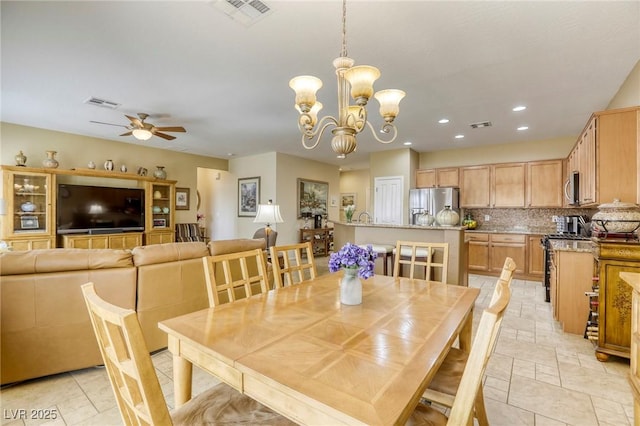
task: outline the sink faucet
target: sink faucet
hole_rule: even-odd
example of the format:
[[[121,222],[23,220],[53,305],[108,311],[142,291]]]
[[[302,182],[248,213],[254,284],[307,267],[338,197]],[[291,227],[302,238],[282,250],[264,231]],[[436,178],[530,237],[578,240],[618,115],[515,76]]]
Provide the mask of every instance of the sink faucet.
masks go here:
[[[371,217],[369,213],[365,211],[364,211],[360,213],[358,217],[358,222],[361,223],[371,223]],[[365,215],[366,217],[366,221],[364,222],[362,222],[362,216]]]

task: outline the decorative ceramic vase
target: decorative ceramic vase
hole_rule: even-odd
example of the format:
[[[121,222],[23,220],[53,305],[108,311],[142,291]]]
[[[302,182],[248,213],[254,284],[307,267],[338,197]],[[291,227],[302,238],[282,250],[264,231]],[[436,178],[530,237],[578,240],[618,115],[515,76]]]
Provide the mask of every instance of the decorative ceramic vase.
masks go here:
[[[88,166],[89,169],[95,169],[96,167],[96,166],[95,162],[91,161],[89,161],[87,166]]]
[[[152,209],[153,213],[154,213],[158,214],[162,212],[162,210],[160,206],[153,206]]]
[[[44,167],[49,168],[56,168],[59,166],[59,162],[55,159],[55,155],[58,153],[55,151],[46,151],[47,157],[42,163]]]
[[[158,190],[156,190],[153,195],[153,198],[156,199],[161,199],[162,197],[162,195],[160,191]]]
[[[21,210],[24,212],[34,212],[36,209],[36,205],[31,202],[32,201],[28,201],[22,204],[21,205]]]
[[[362,283],[360,278],[358,275],[358,268],[343,268],[344,274],[340,283],[340,300],[342,304],[349,305],[358,305],[362,303]]]
[[[15,156],[16,166],[25,166],[26,164],[27,158],[23,153],[22,151],[18,151],[20,152]]]
[[[104,169],[108,171],[113,171],[114,167],[114,165],[113,161],[109,159],[110,160],[106,160],[104,164]]]
[[[602,204],[598,206],[599,211],[592,216],[591,221],[593,230],[600,232],[623,233],[632,233],[640,227],[640,206],[632,203],[621,202],[619,199],[614,199],[613,203]]]
[[[163,206],[162,211],[164,214],[168,214],[170,210],[169,207],[164,207]]]
[[[157,168],[154,172],[153,174],[155,178],[160,179],[166,179],[167,175],[166,171],[164,170],[164,166],[156,166]]]
[[[427,212],[420,214],[417,218],[417,224],[423,226],[428,226],[432,225],[435,220],[435,218]]]
[[[455,211],[451,209],[451,206],[445,206],[441,211],[437,213],[436,217],[436,221],[442,226],[453,226],[458,224],[459,220],[459,214]]]
[[[122,166],[121,164],[120,171],[124,173],[127,172],[127,166],[123,164]]]
[[[143,167],[139,167],[137,173],[140,176],[147,176],[147,169]]]

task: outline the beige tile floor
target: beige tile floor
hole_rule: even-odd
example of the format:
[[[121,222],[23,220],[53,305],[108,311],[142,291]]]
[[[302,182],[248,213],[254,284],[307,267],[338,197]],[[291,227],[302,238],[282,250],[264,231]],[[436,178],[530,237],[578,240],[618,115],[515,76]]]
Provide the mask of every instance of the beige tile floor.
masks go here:
[[[580,336],[565,334],[551,316],[549,304],[544,301],[543,288],[539,282],[514,280],[512,287],[512,299],[505,317],[498,342],[487,369],[484,389],[489,419],[492,425],[512,426],[517,425],[553,426],[560,425],[633,425],[633,401],[626,377],[629,367],[628,360],[613,359],[603,364],[595,359],[592,344]],[[25,425],[40,424],[63,425],[117,425],[122,424],[106,374],[102,368],[92,368],[53,376],[1,388],[2,425]],[[171,356],[166,350],[153,355],[153,361],[169,407],[173,405],[172,372]],[[496,278],[473,275],[470,279],[470,286],[482,289],[477,302],[476,316],[488,304]],[[218,382],[204,372],[194,369],[194,394]],[[56,419],[40,420],[31,414],[56,415]]]

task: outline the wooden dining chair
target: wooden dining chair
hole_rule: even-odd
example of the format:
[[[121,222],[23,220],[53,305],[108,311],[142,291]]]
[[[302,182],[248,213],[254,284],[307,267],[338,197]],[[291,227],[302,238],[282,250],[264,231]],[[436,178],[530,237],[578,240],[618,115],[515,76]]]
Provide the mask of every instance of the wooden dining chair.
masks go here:
[[[311,242],[270,247],[270,253],[274,278],[274,287],[278,288],[299,283],[306,280],[317,278],[317,271],[314,258],[313,249]]]
[[[482,391],[482,382],[485,370],[497,336],[505,312],[511,297],[511,292],[508,282],[499,279],[496,285],[496,299],[488,308],[483,311],[475,338],[472,347],[460,378],[458,389],[449,405],[451,410],[448,416],[434,407],[420,402],[412,414],[406,425],[473,425],[474,412],[477,416],[478,398]],[[486,411],[484,415],[486,422]],[[484,423],[478,419],[480,424]]]
[[[92,283],[87,283],[81,287],[109,379],[116,398],[117,405],[125,425],[166,425],[177,424],[184,425],[207,424],[275,424],[290,425],[294,423],[226,384],[221,383],[202,393],[179,408],[170,413],[163,395],[155,369],[145,343],[141,328],[135,311],[110,304],[98,296]]]
[[[212,307],[228,302],[232,302],[239,298],[251,297],[258,288],[263,293],[268,291],[268,275],[263,249],[253,249],[253,250],[203,257],[203,261],[209,304]],[[226,293],[226,300],[220,297]]]
[[[428,389],[423,393],[423,399],[449,407],[453,404],[454,399],[460,388],[462,376],[469,358],[469,353],[457,348],[451,348],[430,384]],[[493,305],[501,297],[502,287],[510,288],[516,265],[512,258],[506,257],[499,279],[498,279],[489,306]],[[484,401],[483,391],[481,387],[477,394],[477,398],[475,408],[475,415],[480,425],[487,425],[488,423]],[[489,353],[493,351],[498,333],[496,333],[492,336]]]
[[[402,241],[397,241],[393,256],[394,262],[393,277],[397,278],[402,275],[402,265],[409,265],[410,270],[408,278],[413,279],[417,267],[424,267],[425,280],[433,280],[447,283],[449,249],[449,243],[422,242]]]

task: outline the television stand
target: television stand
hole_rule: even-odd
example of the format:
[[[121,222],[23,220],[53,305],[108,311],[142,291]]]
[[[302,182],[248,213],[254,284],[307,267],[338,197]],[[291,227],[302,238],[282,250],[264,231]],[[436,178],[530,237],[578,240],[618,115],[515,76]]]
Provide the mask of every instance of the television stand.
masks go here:
[[[109,234],[115,234],[124,233],[124,229],[112,228],[106,228],[102,229],[98,228],[88,230],[90,235]]]
[[[129,232],[125,233],[121,232],[119,233],[112,233],[72,235],[62,235],[62,247],[67,248],[78,248],[87,249],[91,248],[98,249],[131,249],[137,246],[141,246],[143,239],[143,232]]]

